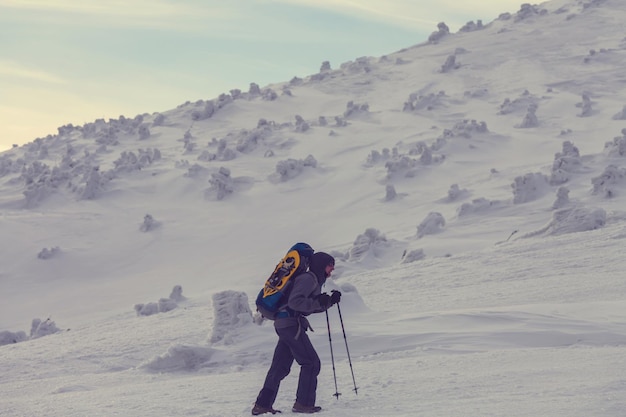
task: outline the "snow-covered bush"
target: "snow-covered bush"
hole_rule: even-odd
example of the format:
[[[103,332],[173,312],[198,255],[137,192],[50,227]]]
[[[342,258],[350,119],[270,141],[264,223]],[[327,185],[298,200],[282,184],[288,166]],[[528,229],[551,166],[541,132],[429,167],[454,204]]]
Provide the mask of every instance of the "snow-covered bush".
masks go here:
[[[363,259],[367,256],[380,257],[389,245],[389,243],[386,238],[379,230],[373,228],[369,228],[362,234],[358,235],[348,253],[348,260],[353,261],[358,261]]]
[[[202,105],[202,109],[192,111],[191,116],[192,120],[197,121],[204,120],[209,118],[215,113],[216,109],[213,101],[208,101],[205,103],[201,101],[199,104]]]
[[[456,56],[454,55],[449,55],[444,63],[441,67],[440,72],[442,73],[446,73],[456,69],[460,68],[461,64],[457,63],[456,60]]]
[[[152,126],[162,126],[165,120],[165,115],[158,113],[155,117],[152,123]]]
[[[600,176],[592,178],[591,180],[593,187],[592,194],[600,194],[606,198],[610,198],[615,197],[618,193],[618,188],[626,183],[626,169],[618,167],[614,165],[608,165]]]
[[[495,200],[488,200],[482,197],[473,200],[467,203],[463,203],[457,210],[457,216],[461,217],[476,213],[487,211],[491,209],[496,208],[502,205],[501,201]]]
[[[606,223],[606,213],[604,209],[600,208],[592,209],[581,207],[573,207],[556,210],[553,214],[553,219],[544,227],[538,230],[522,236],[526,238],[544,234],[551,235],[558,235],[595,230],[603,227]]]
[[[144,140],[149,138],[151,134],[149,127],[149,124],[145,123],[142,123],[138,128],[138,132],[139,138],[140,140]]]
[[[539,123],[536,113],[538,107],[535,103],[528,106],[527,112],[521,123],[515,127],[522,128],[527,128],[538,127]]]
[[[431,93],[427,95],[418,95],[417,93],[413,93],[409,95],[409,99],[404,103],[403,110],[405,112],[411,112],[421,110],[423,109],[428,110],[432,110],[436,108],[441,107],[445,105],[444,100],[446,97],[445,91],[440,91],[437,93]]]
[[[432,234],[439,233],[445,225],[445,221],[444,216],[437,212],[430,212],[426,217],[417,227],[417,237],[422,238],[423,236]]]
[[[33,339],[45,336],[56,333],[61,331],[56,325],[54,321],[49,318],[43,321],[40,319],[36,318],[32,320],[30,334],[30,338]]]
[[[148,214],[146,214],[142,223],[138,229],[142,232],[148,232],[156,229],[160,227],[161,223],[155,220],[152,215]]]
[[[239,328],[252,324],[252,312],[249,306],[248,297],[245,292],[228,290],[216,293],[212,296],[214,319],[212,330],[209,340],[211,344],[221,342],[228,346],[233,343],[233,339]]]
[[[207,196],[214,193],[217,200],[221,200],[230,194],[234,192],[234,181],[232,177],[229,169],[221,166],[217,173],[212,173],[209,182],[211,186],[207,191]]]
[[[569,203],[569,194],[570,190],[566,187],[562,187],[564,186],[558,188],[557,193],[557,197],[552,206],[553,209],[559,209],[564,207],[568,205]]]
[[[182,295],[182,287],[179,285],[175,285],[169,298],[162,298],[155,302],[151,302],[144,304],[135,304],[134,309],[136,312],[137,316],[148,316],[159,313],[163,313],[171,311],[178,307],[177,303],[186,299]]]
[[[613,142],[606,142],[604,146],[604,151],[611,157],[621,157],[626,156],[626,128],[621,130],[622,136],[614,137]]]
[[[517,176],[511,186],[513,193],[513,204],[520,204],[535,200],[545,195],[550,189],[548,177],[543,174],[539,173],[529,173],[522,176]]]
[[[483,20],[477,20],[476,23],[474,21],[470,21],[468,22],[458,30],[461,32],[470,32],[483,29],[484,27],[482,21]]]
[[[536,16],[543,15],[547,14],[547,10],[539,8],[540,7],[536,5],[532,5],[528,3],[524,3],[520,5],[520,9],[515,15],[514,22],[519,22],[526,19]]]
[[[555,159],[552,166],[552,171],[549,183],[552,185],[558,185],[566,182],[570,179],[570,174],[579,170],[582,164],[578,148],[569,141],[565,141],[562,145],[562,152],[555,154]]]
[[[346,105],[346,109],[343,114],[343,118],[348,118],[369,113],[369,106],[367,103],[361,104],[356,104],[352,101],[349,101]]]
[[[57,247],[48,248],[44,248],[38,253],[37,258],[39,259],[46,260],[54,257],[59,255],[61,253],[61,249],[57,246]]]
[[[170,294],[169,299],[174,300],[172,301],[178,302],[186,300],[186,299],[187,298],[182,295],[182,286],[178,285],[175,285],[172,290]]]
[[[304,171],[306,167],[317,168],[317,161],[312,155],[308,155],[304,160],[298,160],[290,158],[286,160],[280,161],[276,164],[276,173],[278,176],[280,181],[286,181],[290,179],[294,178]]]
[[[456,201],[463,198],[468,195],[469,195],[469,191],[466,189],[460,189],[458,185],[459,184],[452,184],[448,190],[447,201]]]
[[[438,29],[436,32],[432,32],[428,39],[429,43],[436,43],[444,37],[448,35],[449,35],[450,31],[448,26],[443,22],[441,22],[437,25]]]
[[[578,117],[588,117],[592,115],[592,102],[590,98],[587,94],[583,94],[582,97],[582,102],[576,104],[576,107],[581,108],[581,112]]]
[[[425,255],[423,249],[415,249],[417,250],[412,250],[404,254],[403,258],[402,259],[402,263],[410,263],[421,260],[425,258]]]
[[[16,332],[4,331],[0,331],[0,346],[18,343],[29,339],[25,332],[21,331]]]
[[[394,186],[390,184],[389,184],[387,185],[386,186],[386,192],[384,200],[386,201],[390,201],[394,200],[397,196],[397,194]]]
[[[300,115],[296,115],[295,117],[296,121],[296,126],[295,131],[298,132],[305,132],[309,130],[310,126]]]

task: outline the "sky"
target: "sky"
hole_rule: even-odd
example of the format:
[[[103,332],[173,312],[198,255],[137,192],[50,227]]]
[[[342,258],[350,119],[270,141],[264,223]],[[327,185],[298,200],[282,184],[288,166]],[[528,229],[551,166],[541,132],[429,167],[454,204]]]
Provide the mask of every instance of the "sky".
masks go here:
[[[626,238],[626,143],[623,75],[626,59],[623,28],[626,6],[622,0],[589,3],[555,0],[547,6],[476,31],[445,36],[437,43],[407,49],[383,59],[374,58],[302,80],[274,96],[241,95],[201,118],[205,103],[194,103],[144,116],[139,127],[133,119],[91,124],[0,154],[0,414],[13,417],[225,417],[249,415],[269,366],[277,338],[271,322],[255,320],[253,301],[277,262],[296,241],[334,255],[337,264],[323,291],[341,290],[341,311],[312,315],[309,335],[322,363],[316,401],[325,415],[337,417],[623,417],[626,406],[626,291],[624,245]],[[274,406],[288,416],[296,394],[297,365],[282,384]]]
[[[381,56],[424,41],[442,20],[455,32],[466,22],[480,20],[487,24],[504,12],[514,13],[519,10],[520,0],[484,0],[460,2],[449,0],[435,2],[398,0],[382,2],[376,1],[243,0],[234,2],[185,0],[139,0],[131,2],[87,0],[0,0],[0,150],[27,143],[37,138],[57,133],[57,128],[66,124],[81,125],[101,118],[108,119],[166,110],[188,101],[214,98],[235,88],[246,91],[252,81],[262,86],[316,73],[324,60],[336,66],[361,56]]]

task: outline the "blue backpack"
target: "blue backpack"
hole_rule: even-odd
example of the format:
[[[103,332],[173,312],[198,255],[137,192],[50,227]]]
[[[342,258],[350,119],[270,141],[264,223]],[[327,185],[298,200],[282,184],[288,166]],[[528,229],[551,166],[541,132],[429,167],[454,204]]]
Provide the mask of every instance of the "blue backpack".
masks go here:
[[[309,261],[314,252],[311,246],[305,243],[297,243],[292,247],[276,266],[273,272],[267,279],[263,287],[256,298],[256,307],[263,317],[271,320],[275,320],[278,313],[286,304],[293,280],[292,278],[306,271],[308,267]]]

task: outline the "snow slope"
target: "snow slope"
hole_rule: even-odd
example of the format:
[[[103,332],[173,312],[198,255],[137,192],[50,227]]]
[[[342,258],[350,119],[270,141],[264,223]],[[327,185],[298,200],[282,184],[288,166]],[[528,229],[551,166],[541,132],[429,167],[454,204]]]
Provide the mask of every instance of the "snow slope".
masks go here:
[[[345,341],[335,309],[329,313],[340,398],[335,393],[325,316],[314,317],[312,338],[323,361],[317,400],[329,416],[623,416],[626,405],[625,351],[626,337],[624,263],[626,158],[624,69],[626,58],[623,24],[626,6],[617,0],[590,1],[555,0],[539,5],[525,5],[482,27],[471,23],[453,35],[442,25],[424,42],[381,57],[363,57],[274,85],[244,89],[159,112],[59,128],[58,133],[0,154],[0,295],[0,414],[10,416],[247,416],[266,373],[276,338],[270,323],[255,324],[251,301],[278,259],[295,242],[304,241],[337,257],[337,267],[327,289],[341,288]],[[282,385],[276,407],[288,412],[294,399],[297,366]],[[356,396],[345,347],[347,339],[358,392]]]

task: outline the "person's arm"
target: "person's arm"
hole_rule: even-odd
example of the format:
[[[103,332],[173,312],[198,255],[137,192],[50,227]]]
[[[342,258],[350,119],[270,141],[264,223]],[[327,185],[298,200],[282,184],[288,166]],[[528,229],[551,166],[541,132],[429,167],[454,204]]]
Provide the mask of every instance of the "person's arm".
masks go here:
[[[296,278],[288,300],[288,307],[297,312],[308,314],[325,311],[328,306],[322,306],[318,298],[320,292],[317,280],[312,273],[306,273],[294,278]]]

